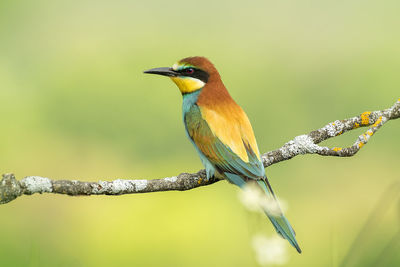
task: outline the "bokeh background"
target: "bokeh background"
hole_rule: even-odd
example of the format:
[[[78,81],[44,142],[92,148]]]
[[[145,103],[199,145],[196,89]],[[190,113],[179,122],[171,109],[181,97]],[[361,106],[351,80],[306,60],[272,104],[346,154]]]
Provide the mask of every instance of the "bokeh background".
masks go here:
[[[198,171],[203,166],[185,135],[181,117],[181,97],[175,85],[166,78],[141,74],[144,69],[171,65],[180,58],[196,55],[205,55],[215,63],[232,95],[246,111],[251,120],[262,152],[277,148],[292,138],[335,120],[353,116],[365,111],[390,107],[400,97],[400,36],[399,1],[289,1],[121,1],[1,0],[0,5],[0,173],[13,172],[19,178],[36,175],[57,179],[110,180],[117,178],[151,179]],[[237,189],[224,181],[213,185],[185,192],[173,192],[118,196],[74,197],[51,195],[24,196],[0,208],[0,266],[258,266],[250,240],[259,232],[272,237],[276,234],[265,217],[249,213],[240,203]],[[304,252],[300,255],[288,246],[289,261],[286,266],[340,266],[344,260],[353,266],[398,266],[400,262],[399,249],[399,180],[400,121],[391,121],[380,130],[354,158],[331,158],[316,156],[303,156],[268,167],[267,172],[275,191],[288,205],[287,216],[296,230],[298,240]],[[350,146],[363,128],[325,143],[332,146]],[[352,245],[365,225],[364,230],[356,243]]]

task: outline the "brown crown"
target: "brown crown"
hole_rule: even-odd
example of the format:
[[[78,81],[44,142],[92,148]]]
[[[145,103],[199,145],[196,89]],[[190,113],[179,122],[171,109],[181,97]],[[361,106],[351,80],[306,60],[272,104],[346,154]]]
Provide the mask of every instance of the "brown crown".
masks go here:
[[[214,76],[219,77],[219,74],[217,70],[213,64],[205,57],[196,56],[194,57],[188,57],[180,60],[179,62],[182,63],[187,63],[194,66],[199,68],[207,72],[210,76],[210,78]]]

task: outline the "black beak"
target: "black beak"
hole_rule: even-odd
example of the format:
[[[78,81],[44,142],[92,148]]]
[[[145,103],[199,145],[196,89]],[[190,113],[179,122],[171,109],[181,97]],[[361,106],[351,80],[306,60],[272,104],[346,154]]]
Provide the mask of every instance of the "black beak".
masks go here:
[[[144,73],[151,74],[156,74],[170,77],[174,77],[178,76],[178,72],[174,71],[172,68],[166,67],[162,67],[160,68],[155,68],[144,71]]]

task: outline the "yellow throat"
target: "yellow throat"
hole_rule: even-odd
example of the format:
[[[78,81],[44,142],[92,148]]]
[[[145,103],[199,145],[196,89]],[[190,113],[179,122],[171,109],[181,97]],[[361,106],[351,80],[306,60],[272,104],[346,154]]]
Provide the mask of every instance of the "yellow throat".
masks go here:
[[[190,93],[202,88],[205,84],[204,82],[198,79],[190,77],[171,77],[172,81],[177,85],[182,94]]]
[[[170,77],[173,81],[178,87],[182,94],[190,93],[202,88],[205,84],[204,82],[198,79],[190,77],[181,77],[177,76],[179,77]],[[190,66],[192,66],[185,63],[176,62],[172,67],[175,71],[179,70],[186,67]]]

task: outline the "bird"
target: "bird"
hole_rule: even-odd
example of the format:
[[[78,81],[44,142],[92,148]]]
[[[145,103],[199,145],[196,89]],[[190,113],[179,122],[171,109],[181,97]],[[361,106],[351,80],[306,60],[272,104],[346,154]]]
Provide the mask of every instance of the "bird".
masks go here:
[[[154,68],[144,71],[144,73],[160,75],[169,77],[178,87],[183,97],[182,108],[183,120],[187,136],[195,148],[206,170],[207,179],[214,177],[223,178],[243,189],[250,184],[257,187],[265,197],[274,201],[278,210],[273,212],[266,207],[262,208],[279,235],[285,239],[301,254],[301,250],[295,236],[295,232],[280,208],[273,190],[267,178],[253,130],[249,120],[245,112],[232,98],[222,81],[219,73],[213,64],[206,57],[197,56],[181,59],[171,67]]]

